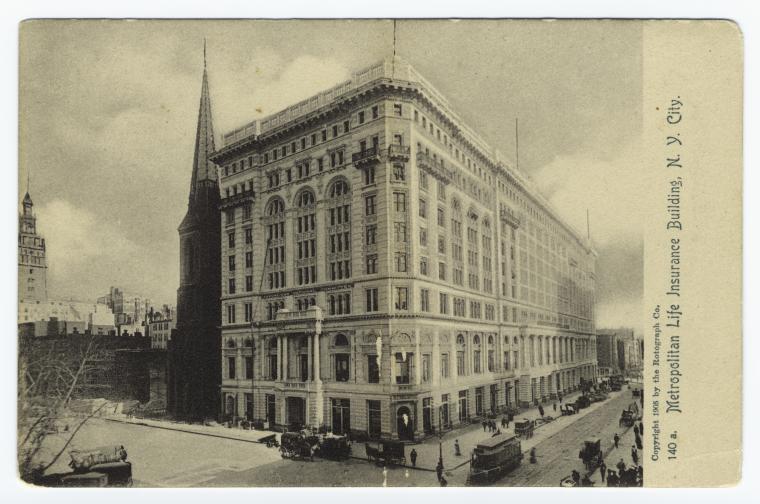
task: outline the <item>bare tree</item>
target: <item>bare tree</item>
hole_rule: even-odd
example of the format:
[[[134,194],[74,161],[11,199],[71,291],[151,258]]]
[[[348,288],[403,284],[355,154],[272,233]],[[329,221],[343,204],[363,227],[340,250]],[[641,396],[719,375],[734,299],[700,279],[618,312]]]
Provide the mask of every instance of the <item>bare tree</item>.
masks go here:
[[[44,342],[29,340],[20,342],[18,397],[18,453],[19,469],[22,479],[32,483],[38,481],[47,470],[54,465],[86,422],[96,414],[106,403],[80,420],[74,429],[64,428],[65,443],[62,448],[49,459],[45,459],[43,448],[47,437],[60,431],[59,421],[66,413],[71,399],[85,384],[87,374],[93,370],[93,362],[98,352],[98,344],[93,336],[75,340],[68,338]]]

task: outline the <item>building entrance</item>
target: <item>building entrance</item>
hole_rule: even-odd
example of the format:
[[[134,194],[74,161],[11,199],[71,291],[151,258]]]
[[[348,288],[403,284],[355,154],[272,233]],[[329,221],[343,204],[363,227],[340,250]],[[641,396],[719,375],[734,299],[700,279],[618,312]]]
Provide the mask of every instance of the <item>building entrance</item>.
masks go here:
[[[404,440],[414,440],[414,426],[410,408],[406,406],[400,406],[397,411],[397,430],[399,439]]]
[[[288,397],[286,401],[288,424],[302,426],[306,424],[305,407],[305,399],[298,397]]]
[[[332,430],[334,434],[348,434],[350,431],[350,399],[332,399]]]

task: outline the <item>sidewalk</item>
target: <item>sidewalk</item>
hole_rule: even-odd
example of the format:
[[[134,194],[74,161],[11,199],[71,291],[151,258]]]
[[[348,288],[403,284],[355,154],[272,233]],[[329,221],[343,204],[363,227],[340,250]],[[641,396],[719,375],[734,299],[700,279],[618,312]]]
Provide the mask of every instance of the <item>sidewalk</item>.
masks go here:
[[[492,436],[490,432],[484,432],[481,423],[474,423],[467,426],[455,429],[444,434],[442,441],[442,451],[445,470],[447,475],[463,466],[469,463],[471,451],[477,443]],[[594,403],[590,406],[573,415],[561,416],[558,403],[556,413],[553,409],[553,401],[543,404],[545,417],[552,416],[555,420],[537,427],[532,438],[526,439],[521,439],[521,448],[526,455],[530,449],[606,403],[624,392],[611,392],[607,401]],[[406,455],[414,448],[418,453],[417,468],[434,471],[439,458],[439,441],[437,436],[432,436],[418,444],[407,446]],[[540,418],[537,406],[523,410],[515,416],[515,420],[530,419],[534,420]],[[495,420],[502,433],[514,435],[514,422],[506,429],[501,429],[501,415]],[[563,405],[573,402],[582,393],[576,392],[563,397]],[[355,446],[352,454],[363,458],[363,446]],[[455,440],[459,441],[461,456],[455,456],[454,446]]]
[[[109,421],[162,429],[233,440],[255,443],[262,443],[267,438],[276,434],[268,430],[247,430],[239,428],[228,428],[221,425],[206,425],[190,424],[166,420],[162,420],[131,418],[122,415],[120,416],[103,417],[104,420]]]

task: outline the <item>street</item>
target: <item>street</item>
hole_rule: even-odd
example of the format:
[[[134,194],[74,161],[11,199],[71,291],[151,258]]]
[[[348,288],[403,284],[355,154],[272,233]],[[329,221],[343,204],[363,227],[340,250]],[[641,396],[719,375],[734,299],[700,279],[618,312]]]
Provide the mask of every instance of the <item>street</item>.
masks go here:
[[[331,461],[315,458],[315,462],[284,460],[276,449],[257,443],[110,421],[95,418],[89,421],[75,439],[69,449],[108,445],[125,445],[133,466],[134,485],[142,487],[189,486],[227,487],[232,486],[381,486],[397,487],[438,486],[434,469],[438,454],[438,439],[434,438],[406,448],[407,459],[413,446],[419,454],[418,468],[394,467],[383,468],[364,460],[364,444],[353,445],[353,458],[343,461]],[[497,482],[494,486],[555,486],[574,469],[584,474],[578,452],[585,440],[601,439],[607,465],[612,469],[621,457],[629,465],[633,433],[618,427],[619,414],[633,399],[630,391],[624,390],[602,403],[597,403],[575,415],[559,418],[538,428],[533,438],[522,441],[522,450],[526,454],[521,466]],[[483,432],[478,423],[445,434],[443,442],[445,476],[450,486],[465,486],[469,469],[469,454],[472,446],[489,434]],[[66,472],[69,458],[65,453],[53,468],[53,472]],[[533,447],[537,448],[538,464],[530,464],[527,453]],[[454,458],[453,442],[459,439],[463,455]],[[621,434],[620,449],[612,450],[614,432]],[[62,437],[51,436],[49,450],[62,444]],[[519,417],[536,418],[539,414],[533,409],[523,411]],[[596,472],[590,477],[600,486],[600,475]],[[549,405],[546,413],[554,413]]]

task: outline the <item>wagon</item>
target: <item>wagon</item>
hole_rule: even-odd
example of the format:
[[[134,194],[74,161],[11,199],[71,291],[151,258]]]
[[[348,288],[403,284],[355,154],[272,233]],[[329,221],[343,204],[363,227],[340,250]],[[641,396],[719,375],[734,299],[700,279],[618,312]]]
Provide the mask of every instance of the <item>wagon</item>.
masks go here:
[[[351,448],[347,436],[336,436],[335,435],[322,437],[319,448],[319,455],[323,458],[333,460],[342,460],[348,458],[351,452]]]
[[[389,465],[406,465],[405,448],[404,442],[392,440],[381,440],[379,443],[377,462]]]
[[[377,462],[379,458],[379,452],[378,448],[372,446],[368,443],[365,443],[365,451],[367,459],[371,462]]]
[[[90,469],[93,472],[100,473],[107,476],[107,485],[110,487],[131,487],[133,483],[132,476],[132,467],[130,462],[124,461],[119,461],[117,462],[111,462],[93,465]]]
[[[535,427],[535,420],[524,419],[523,420],[515,423],[515,435],[519,437],[527,439],[532,437],[534,433]]]
[[[314,453],[318,447],[318,441],[311,436],[307,436],[301,432],[286,432],[282,434],[280,444],[280,451],[282,458],[299,459],[312,458]]]
[[[624,410],[621,415],[619,422],[619,427],[629,427],[633,426],[635,422],[635,418],[632,411],[628,410]]]
[[[467,480],[468,484],[477,485],[490,483],[499,479],[521,464],[523,455],[518,437],[501,434],[484,440],[477,444],[471,455],[470,472]]]
[[[597,467],[601,457],[601,440],[597,439],[596,441],[585,441],[583,447],[579,453],[579,458],[582,459],[585,467],[588,471],[592,471]]]

